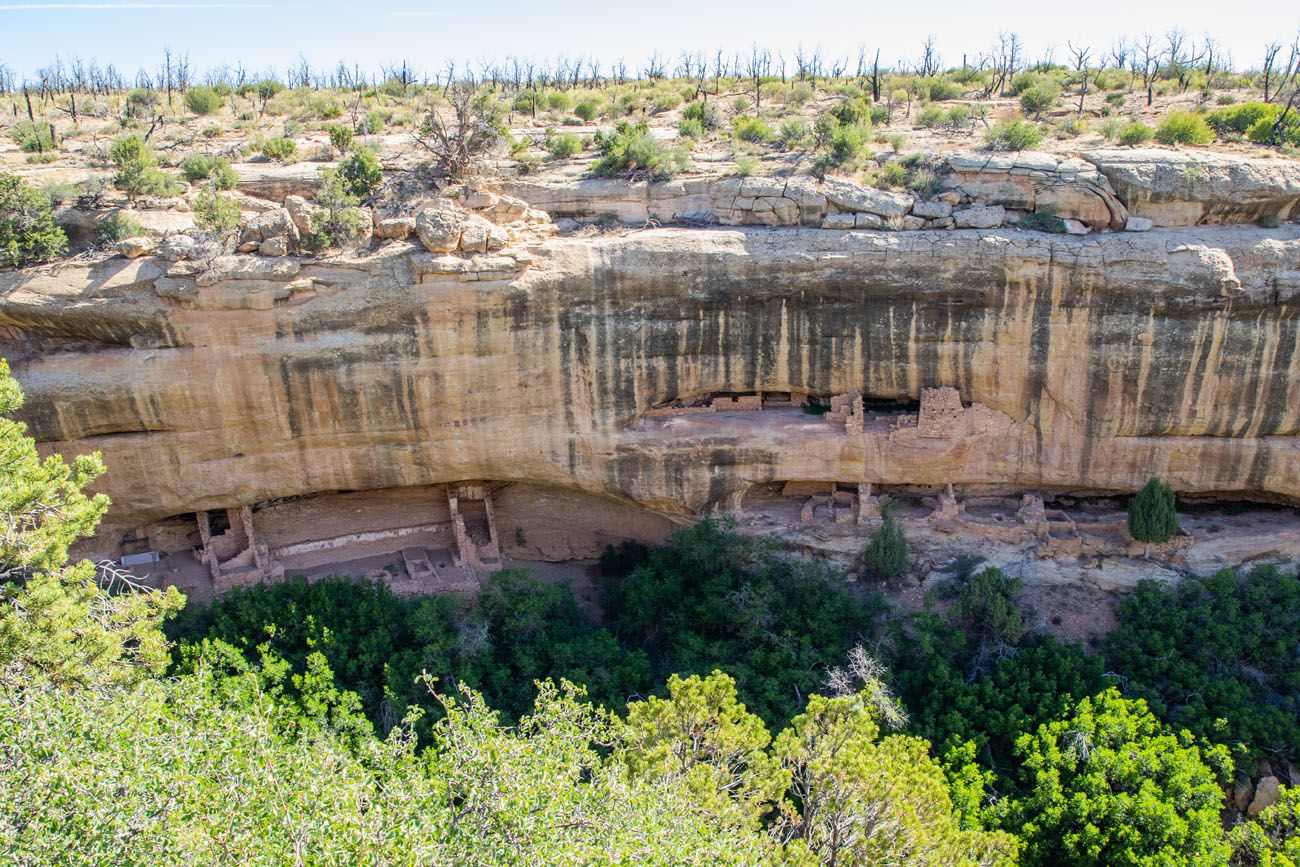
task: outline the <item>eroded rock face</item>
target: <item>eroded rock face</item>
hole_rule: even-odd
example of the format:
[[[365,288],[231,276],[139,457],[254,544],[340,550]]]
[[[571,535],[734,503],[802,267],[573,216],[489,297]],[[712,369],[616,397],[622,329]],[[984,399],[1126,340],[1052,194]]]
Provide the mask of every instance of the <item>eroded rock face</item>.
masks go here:
[[[1104,175],[1134,215],[1151,219],[1156,226],[1189,226],[1201,223],[1246,222],[1269,219],[1286,220],[1300,213],[1300,162],[1286,159],[1247,158],[1205,151],[1154,149],[1117,149],[1095,151],[1083,155]]]
[[[70,454],[102,449],[109,469],[101,482],[120,524],[319,491],[361,490],[472,479],[519,480],[593,492],[675,515],[728,506],[757,484],[793,479],[1022,490],[1131,491],[1158,474],[1182,491],[1300,500],[1300,228],[1270,230],[1240,227],[1062,237],[1004,229],[939,232],[859,232],[661,229],[612,237],[550,239],[525,251],[435,253],[392,244],[369,256],[315,262],[241,255],[175,263],[148,257],[0,275],[0,348],[29,394],[23,416],[46,448]],[[961,405],[949,426],[873,416],[837,426],[793,409],[659,417],[651,409],[718,393],[797,392],[914,399],[936,385],[957,387]],[[65,340],[64,352],[37,351],[49,339]]]

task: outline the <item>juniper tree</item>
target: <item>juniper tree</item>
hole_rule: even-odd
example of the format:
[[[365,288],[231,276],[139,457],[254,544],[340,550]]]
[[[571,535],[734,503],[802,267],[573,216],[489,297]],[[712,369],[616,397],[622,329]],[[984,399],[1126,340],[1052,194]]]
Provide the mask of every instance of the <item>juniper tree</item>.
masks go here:
[[[1178,531],[1178,522],[1175,507],[1175,499],[1173,489],[1158,478],[1151,478],[1146,484],[1131,500],[1128,509],[1128,529],[1134,539],[1148,543],[1161,543],[1169,540]]]

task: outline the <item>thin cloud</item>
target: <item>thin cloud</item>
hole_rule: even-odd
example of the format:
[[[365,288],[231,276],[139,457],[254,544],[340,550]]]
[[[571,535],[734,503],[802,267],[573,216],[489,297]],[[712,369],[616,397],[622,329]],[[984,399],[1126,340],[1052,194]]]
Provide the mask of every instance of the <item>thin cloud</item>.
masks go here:
[[[0,4],[0,11],[59,11],[70,10],[85,11],[108,10],[192,10],[272,8],[273,4],[265,3],[188,3],[166,2],[116,2],[94,3],[68,2],[57,3]]]

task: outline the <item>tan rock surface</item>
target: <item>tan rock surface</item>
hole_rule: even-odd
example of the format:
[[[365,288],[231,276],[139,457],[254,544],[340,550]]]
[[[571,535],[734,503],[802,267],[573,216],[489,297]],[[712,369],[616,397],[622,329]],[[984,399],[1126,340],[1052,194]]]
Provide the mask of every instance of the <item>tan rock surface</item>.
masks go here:
[[[530,251],[443,257],[397,243],[367,257],[318,261],[222,256],[191,276],[164,277],[165,261],[117,259],[0,275],[0,347],[30,395],[24,416],[46,447],[68,453],[101,449],[110,468],[100,486],[116,500],[115,514],[136,521],[323,490],[358,490],[481,478],[581,489],[680,515],[734,503],[755,484],[791,479],[1052,490],[1129,491],[1159,473],[1181,490],[1300,500],[1300,229],[1289,227],[1108,233],[1077,239],[1008,230],[904,233],[669,229],[594,238],[551,239]],[[863,434],[851,434],[795,409],[650,419],[648,409],[705,394],[783,391],[916,398],[924,387],[955,385],[969,415],[947,435],[918,437],[905,418],[868,414]],[[64,341],[63,352],[40,351],[47,340]]]

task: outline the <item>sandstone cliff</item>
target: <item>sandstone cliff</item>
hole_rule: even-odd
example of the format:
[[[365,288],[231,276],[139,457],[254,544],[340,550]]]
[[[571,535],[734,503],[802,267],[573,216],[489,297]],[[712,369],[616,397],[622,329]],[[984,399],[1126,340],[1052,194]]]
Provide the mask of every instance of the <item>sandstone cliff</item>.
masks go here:
[[[1067,237],[1005,229],[934,232],[829,232],[817,229],[664,229],[588,238],[557,238],[460,260],[456,268],[415,244],[396,241],[369,255],[317,261],[235,256],[202,263],[117,258],[0,275],[0,347],[30,395],[25,417],[46,447],[69,453],[101,448],[111,469],[102,481],[122,525],[317,491],[362,490],[472,479],[523,480],[606,495],[679,515],[734,504],[751,487],[770,481],[803,480],[1003,490],[1129,491],[1157,473],[1183,491],[1300,502],[1300,226],[1218,227]],[[864,395],[867,410],[856,427],[789,409],[646,415],[658,406],[761,392]],[[963,404],[934,430],[921,430],[913,402],[933,386],[955,386]]]

